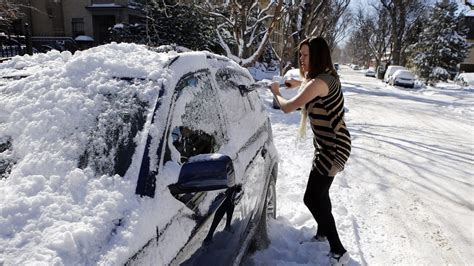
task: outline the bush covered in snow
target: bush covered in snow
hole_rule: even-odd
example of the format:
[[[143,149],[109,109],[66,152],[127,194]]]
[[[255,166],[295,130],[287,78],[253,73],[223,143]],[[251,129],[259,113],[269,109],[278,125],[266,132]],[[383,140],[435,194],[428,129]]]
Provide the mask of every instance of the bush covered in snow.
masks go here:
[[[431,13],[424,30],[421,34],[417,43],[410,48],[414,50],[414,56],[411,63],[415,68],[418,75],[428,83],[433,84],[440,80],[447,80],[450,73],[456,72],[456,65],[461,62],[467,57],[469,45],[465,39],[465,28],[460,28],[462,15],[456,15],[457,5],[455,2],[450,2],[447,6],[437,2]]]
[[[110,29],[111,37],[111,41],[122,42],[129,42],[152,45],[169,45],[174,44],[186,47],[193,50],[207,50],[222,54],[222,50],[218,44],[214,22],[212,18],[202,15],[196,7],[192,5],[183,5],[179,4],[166,6],[166,9],[162,6],[161,2],[157,3],[153,2],[147,6],[149,19],[148,20],[148,25],[140,24],[118,24]]]
[[[430,80],[442,81],[446,81],[449,77],[449,73],[448,72],[445,68],[439,67],[435,67],[430,74],[429,77]]]

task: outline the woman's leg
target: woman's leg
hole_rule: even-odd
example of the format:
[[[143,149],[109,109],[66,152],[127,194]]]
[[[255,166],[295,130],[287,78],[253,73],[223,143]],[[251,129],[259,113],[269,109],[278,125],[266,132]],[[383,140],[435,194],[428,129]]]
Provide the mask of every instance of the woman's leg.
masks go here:
[[[317,171],[313,168],[310,174],[304,198],[304,202],[314,217],[318,224],[318,234],[323,235],[327,237],[331,247],[331,252],[338,254],[342,254],[346,251],[343,246],[338,235],[334,218],[332,214],[332,207],[329,195],[329,190],[334,178],[334,177],[320,175]]]
[[[323,213],[320,206],[323,199],[329,193],[325,193],[326,188],[323,187],[320,183],[322,182],[321,178],[315,169],[313,168],[310,173],[308,181],[306,190],[304,196],[304,202],[307,207],[308,208],[318,224],[318,228],[317,235],[323,236],[327,236],[327,231],[322,227],[324,227],[321,221],[322,217],[321,216]]]

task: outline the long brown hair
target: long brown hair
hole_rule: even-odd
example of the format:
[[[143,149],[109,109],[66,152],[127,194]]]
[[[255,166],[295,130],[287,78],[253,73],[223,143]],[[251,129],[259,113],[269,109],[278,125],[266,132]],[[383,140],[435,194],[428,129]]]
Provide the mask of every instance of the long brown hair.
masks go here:
[[[318,75],[324,73],[331,72],[329,73],[339,80],[339,77],[336,71],[332,62],[330,49],[326,41],[323,37],[312,37],[304,40],[300,43],[298,49],[298,54],[303,45],[308,45],[309,49],[309,70],[306,76],[302,73],[301,66],[300,67],[300,74],[308,79],[314,78]],[[298,60],[300,64],[302,63]]]

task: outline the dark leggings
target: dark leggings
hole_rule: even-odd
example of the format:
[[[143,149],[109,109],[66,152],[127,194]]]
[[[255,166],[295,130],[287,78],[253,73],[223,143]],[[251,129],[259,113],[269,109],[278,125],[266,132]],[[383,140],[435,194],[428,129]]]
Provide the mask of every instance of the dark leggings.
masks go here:
[[[342,254],[346,251],[343,246],[338,235],[334,218],[331,211],[332,209],[331,202],[329,196],[329,189],[335,177],[320,175],[317,170],[313,168],[311,171],[304,197],[304,202],[312,214],[318,224],[318,230],[317,235],[326,236],[330,244],[331,252],[338,254]]]

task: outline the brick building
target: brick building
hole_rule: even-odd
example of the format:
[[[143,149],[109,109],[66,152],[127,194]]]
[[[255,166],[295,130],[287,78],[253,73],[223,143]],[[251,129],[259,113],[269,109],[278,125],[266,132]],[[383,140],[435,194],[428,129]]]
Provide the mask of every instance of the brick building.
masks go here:
[[[130,23],[145,22],[145,15],[143,7],[140,0],[13,0],[12,2],[22,5],[22,17],[13,23],[11,31],[15,34],[25,35],[24,23],[28,23],[30,31],[32,36],[51,37],[70,37],[75,38],[82,35],[93,38],[94,44],[100,44],[108,41],[109,34],[108,28],[119,23]]]

